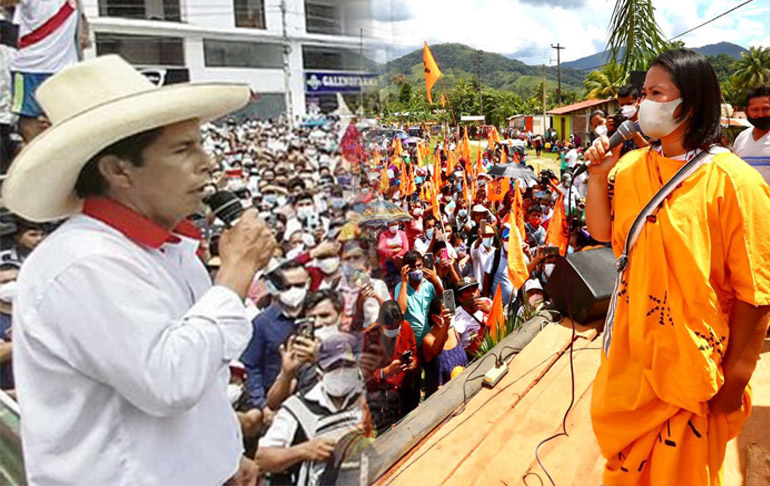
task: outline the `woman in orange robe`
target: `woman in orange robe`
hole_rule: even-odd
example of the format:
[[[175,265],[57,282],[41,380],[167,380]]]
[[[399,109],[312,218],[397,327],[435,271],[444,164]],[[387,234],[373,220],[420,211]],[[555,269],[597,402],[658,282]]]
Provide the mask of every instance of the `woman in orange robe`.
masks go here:
[[[750,412],[751,397],[749,384],[766,332],[770,293],[770,189],[754,169],[719,144],[721,139],[720,118],[721,93],[714,70],[704,57],[683,48],[662,53],[647,72],[639,114],[641,129],[655,141],[651,147],[630,152],[621,159],[605,151],[609,146],[606,136],[585,155],[591,163],[587,205],[587,224],[594,239],[610,241],[617,256],[621,255],[629,229],[639,212],[678,169],[704,149],[706,162],[679,185],[646,222],[633,249],[617,295],[616,306],[608,352],[604,351],[593,389],[591,419],[602,453],[607,459],[603,477],[604,485],[705,486],[722,485],[722,467],[727,441],[738,434]]]

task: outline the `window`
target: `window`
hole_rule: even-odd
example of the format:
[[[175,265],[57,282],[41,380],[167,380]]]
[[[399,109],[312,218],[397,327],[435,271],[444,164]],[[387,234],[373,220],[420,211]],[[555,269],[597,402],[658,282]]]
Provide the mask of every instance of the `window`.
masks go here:
[[[358,52],[344,49],[312,46],[303,46],[303,65],[304,69],[315,70],[350,70],[359,71],[360,67],[360,56]],[[368,67],[367,60],[365,60],[365,67]]]
[[[235,26],[245,28],[254,28],[265,29],[264,0],[233,0],[235,20]]]
[[[307,33],[313,33],[333,35],[340,35],[343,33],[340,9],[335,4],[326,4],[312,3],[306,0],[305,3],[306,29]]]
[[[118,54],[134,65],[173,66],[185,66],[183,42],[181,38],[100,33],[96,32],[96,43],[97,55]]]
[[[102,16],[152,20],[171,21],[177,22],[181,21],[180,0],[99,0],[99,15]]]
[[[211,67],[256,68],[283,68],[283,47],[279,44],[272,44],[251,42],[231,41],[204,39],[204,46],[205,66]]]

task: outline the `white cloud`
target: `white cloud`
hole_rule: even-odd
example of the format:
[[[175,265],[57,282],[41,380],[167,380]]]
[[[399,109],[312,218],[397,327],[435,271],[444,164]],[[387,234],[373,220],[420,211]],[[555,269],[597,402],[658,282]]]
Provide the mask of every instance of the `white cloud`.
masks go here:
[[[614,2],[606,0],[426,0],[407,2],[399,0],[375,0],[383,4],[378,11],[378,18],[373,21],[374,34],[384,41],[385,48],[380,54],[383,59],[392,59],[422,46],[423,41],[433,44],[445,42],[456,42],[487,51],[511,55],[530,64],[550,63],[556,56],[550,45],[558,43],[567,48],[561,52],[562,61],[569,61],[593,54],[603,49],[609,36],[607,31]],[[761,44],[770,45],[766,34],[770,29],[769,7],[750,4],[690,33],[682,38],[688,46],[695,47],[723,41],[731,42],[744,46]],[[735,0],[685,0],[669,1],[655,0],[656,18],[665,36],[671,37],[690,29],[736,5]],[[399,9],[392,22],[387,20],[388,14],[381,9],[388,6]]]

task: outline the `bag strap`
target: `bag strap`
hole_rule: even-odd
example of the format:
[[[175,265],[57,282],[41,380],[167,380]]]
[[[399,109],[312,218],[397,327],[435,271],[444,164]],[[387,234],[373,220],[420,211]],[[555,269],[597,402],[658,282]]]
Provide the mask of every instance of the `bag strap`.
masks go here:
[[[604,353],[608,356],[612,337],[612,333],[618,296],[623,275],[628,265],[630,252],[636,243],[646,222],[649,218],[663,203],[670,194],[681,185],[681,183],[712,158],[708,155],[714,155],[711,150],[716,146],[712,145],[699,153],[679,169],[670,180],[666,182],[642,209],[633,222],[626,238],[622,254],[616,261],[616,268],[618,273],[606,320],[603,341]]]
[[[618,272],[622,272],[627,266],[629,253],[637,241],[645,224],[648,220],[648,217],[658,209],[669,195],[688,177],[709,160],[705,159],[707,155],[712,155],[711,150],[712,146],[702,151],[680,168],[669,181],[665,183],[661,189],[655,194],[639,213],[631,226],[626,239],[623,252],[617,263],[618,268]]]

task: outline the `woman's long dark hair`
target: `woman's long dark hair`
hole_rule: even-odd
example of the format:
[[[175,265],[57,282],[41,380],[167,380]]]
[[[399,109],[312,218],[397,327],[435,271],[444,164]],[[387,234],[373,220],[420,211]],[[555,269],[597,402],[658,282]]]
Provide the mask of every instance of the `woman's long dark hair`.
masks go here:
[[[720,86],[715,72],[711,64],[704,56],[688,49],[681,48],[664,52],[651,62],[650,67],[657,66],[667,71],[671,75],[673,82],[680,91],[682,100],[680,115],[677,121],[682,121],[690,114],[689,126],[683,137],[682,146],[687,150],[704,149],[713,144],[721,144],[722,137],[721,122],[721,108],[722,98]]]

